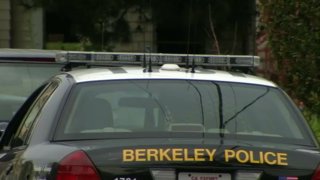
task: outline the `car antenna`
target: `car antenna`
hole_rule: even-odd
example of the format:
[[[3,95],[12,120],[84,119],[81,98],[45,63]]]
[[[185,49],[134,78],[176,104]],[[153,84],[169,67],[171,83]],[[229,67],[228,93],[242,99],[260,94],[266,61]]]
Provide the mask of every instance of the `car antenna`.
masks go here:
[[[61,71],[64,72],[68,72],[72,70],[72,63],[68,62],[70,63],[68,63],[61,68]]]
[[[188,72],[189,66],[189,54],[187,54],[186,63],[185,67],[186,65],[186,72]]]
[[[189,57],[190,47],[190,43],[191,27],[191,22],[192,6],[192,0],[189,0],[189,6],[188,19],[187,34],[187,53],[186,68],[188,73],[189,69],[189,59],[190,55]],[[194,62],[192,62],[192,67],[191,73],[194,73],[194,69],[193,67],[194,67],[193,63],[194,65]]]
[[[151,57],[150,55],[149,60],[148,72],[152,72],[152,64]]]
[[[144,51],[143,58],[143,72],[146,72],[146,65],[147,67],[146,62],[146,56]]]
[[[195,73],[195,60],[193,58],[192,62],[192,66],[191,73]]]
[[[151,54],[151,51],[149,46],[146,46],[146,30],[143,30],[143,44],[144,48],[143,67],[143,72],[149,71],[147,72],[152,72]],[[147,69],[146,54],[147,52],[148,52],[150,53],[149,66],[147,71],[146,67]],[[143,6],[146,7],[147,7],[146,1],[143,1]],[[143,22],[143,26],[145,26],[147,18],[146,20],[145,18]],[[139,13],[144,13],[142,7],[139,8],[141,8]],[[149,5],[150,7],[148,8],[151,8],[151,1],[149,1]],[[143,14],[144,16],[146,15],[144,14]]]
[[[146,52],[149,52],[149,62],[147,72],[152,72],[152,67],[151,52],[150,47],[146,47],[144,53],[144,63],[143,61],[144,64],[143,65],[145,69],[144,68],[144,72],[146,72],[146,65],[147,67],[146,62]]]

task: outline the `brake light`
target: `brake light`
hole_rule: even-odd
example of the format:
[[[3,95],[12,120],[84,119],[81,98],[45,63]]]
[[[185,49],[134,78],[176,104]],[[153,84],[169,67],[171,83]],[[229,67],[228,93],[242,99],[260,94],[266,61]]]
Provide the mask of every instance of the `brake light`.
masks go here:
[[[319,165],[316,170],[312,178],[312,180],[320,180],[320,165]]]
[[[100,180],[100,178],[96,169],[91,161],[86,154],[82,151],[76,151],[72,153],[63,158],[60,162],[58,167],[57,172],[56,180],[89,180],[87,179],[94,180]]]

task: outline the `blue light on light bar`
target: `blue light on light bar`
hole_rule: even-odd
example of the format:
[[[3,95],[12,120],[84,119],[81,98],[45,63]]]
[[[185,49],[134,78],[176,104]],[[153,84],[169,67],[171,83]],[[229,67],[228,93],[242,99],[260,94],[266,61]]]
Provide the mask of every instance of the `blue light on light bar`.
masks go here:
[[[145,58],[146,62],[152,61],[150,62],[154,65],[160,65],[170,63],[181,65],[185,65],[187,61],[191,64],[194,60],[196,65],[203,66],[219,66],[242,67],[256,67],[260,65],[260,58],[257,56],[233,55],[217,55],[195,54],[173,54],[151,53],[127,53],[105,52],[88,52],[66,51],[57,54],[56,59],[57,62],[67,62],[90,63],[105,63],[109,64],[114,63],[122,63],[141,64]]]

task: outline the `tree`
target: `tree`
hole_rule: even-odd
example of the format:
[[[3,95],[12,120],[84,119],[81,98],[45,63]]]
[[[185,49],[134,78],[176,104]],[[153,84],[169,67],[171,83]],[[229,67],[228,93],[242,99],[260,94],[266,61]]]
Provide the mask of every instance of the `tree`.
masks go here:
[[[151,0],[151,5],[154,14],[154,20],[158,27],[163,27],[165,32],[170,33],[174,33],[173,28],[178,25],[184,28],[184,31],[179,31],[179,34],[175,34],[173,38],[183,35],[185,38],[186,46],[188,42],[203,41],[200,43],[210,45],[212,50],[202,50],[202,52],[220,54],[232,54],[236,53],[238,54],[245,53],[243,54],[253,53],[248,51],[246,42],[247,43],[249,25],[255,16],[253,6],[253,0],[248,1],[238,0],[160,0]],[[193,49],[188,50],[187,46],[185,52],[189,52]]]
[[[301,0],[297,1],[287,0],[280,0],[276,1],[270,0],[261,0],[262,6],[262,21],[269,36],[269,42],[279,70],[279,75],[283,75],[284,78],[279,79],[278,83],[287,90],[293,98],[303,101],[310,110],[314,113],[320,114],[320,40],[320,1],[316,0]]]

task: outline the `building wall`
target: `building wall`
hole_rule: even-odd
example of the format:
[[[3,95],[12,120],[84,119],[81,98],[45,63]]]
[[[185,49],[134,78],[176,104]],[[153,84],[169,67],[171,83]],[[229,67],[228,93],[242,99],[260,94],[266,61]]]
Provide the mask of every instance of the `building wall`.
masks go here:
[[[11,48],[26,48],[39,49],[43,48],[43,10],[40,8],[30,6],[24,6],[17,0],[12,0],[11,9],[12,18],[11,23]]]
[[[16,0],[0,0],[0,48],[28,48],[39,49],[43,48],[43,11],[41,8],[31,7],[26,7],[21,5],[20,1]]]
[[[0,0],[0,48],[6,48],[10,47],[10,29],[11,31],[10,22],[11,19],[10,14],[10,0]]]

